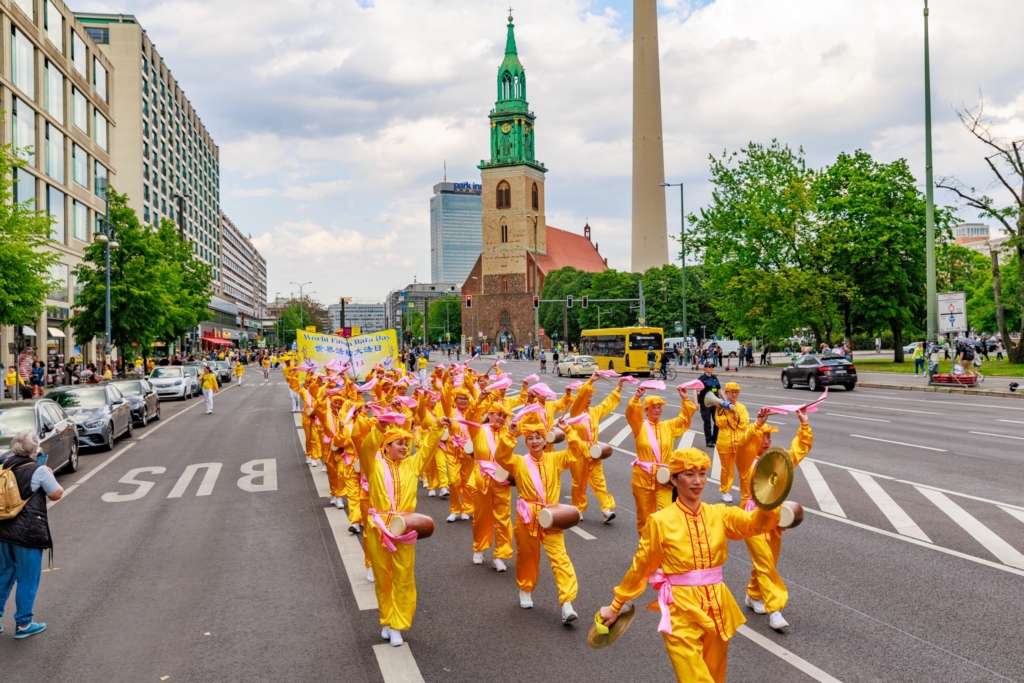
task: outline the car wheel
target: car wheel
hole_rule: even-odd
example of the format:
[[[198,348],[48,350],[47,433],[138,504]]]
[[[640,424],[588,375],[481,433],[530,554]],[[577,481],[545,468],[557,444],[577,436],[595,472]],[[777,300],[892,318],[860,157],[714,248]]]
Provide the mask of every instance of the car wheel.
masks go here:
[[[114,436],[113,423],[107,425],[107,438],[106,442],[103,447],[103,450],[108,451],[113,450],[114,446]]]
[[[134,427],[133,420],[129,419],[125,432],[125,436],[129,439],[133,437],[134,431]]]
[[[149,425],[148,424],[149,419],[147,410],[144,405],[143,409],[141,421],[141,426],[145,427]]]
[[[811,375],[808,380],[808,389],[813,392],[818,391],[819,387],[818,377]]]
[[[847,391],[853,391],[855,388],[855,383],[849,383],[845,385],[844,384],[846,392]]]
[[[556,367],[556,376],[561,377],[561,372],[559,367],[557,365]]]
[[[792,389],[792,382],[787,374],[782,374],[781,382],[784,389]]]
[[[157,407],[152,419],[155,420],[159,420],[161,416],[161,409],[160,405],[157,405]]]
[[[72,441],[71,451],[67,462],[63,469],[67,472],[75,472],[78,470],[79,458],[79,446],[77,441]]]

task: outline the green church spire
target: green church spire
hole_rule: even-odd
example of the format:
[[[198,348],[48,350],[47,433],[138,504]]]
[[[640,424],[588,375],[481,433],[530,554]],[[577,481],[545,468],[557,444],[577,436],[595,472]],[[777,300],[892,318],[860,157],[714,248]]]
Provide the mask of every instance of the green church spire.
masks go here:
[[[534,155],[534,114],[530,112],[526,94],[526,79],[525,70],[518,56],[514,30],[513,18],[510,13],[508,19],[505,55],[497,74],[497,102],[489,116],[491,123],[491,157],[489,161],[482,161],[479,168],[525,164],[546,171],[544,165],[536,161]]]

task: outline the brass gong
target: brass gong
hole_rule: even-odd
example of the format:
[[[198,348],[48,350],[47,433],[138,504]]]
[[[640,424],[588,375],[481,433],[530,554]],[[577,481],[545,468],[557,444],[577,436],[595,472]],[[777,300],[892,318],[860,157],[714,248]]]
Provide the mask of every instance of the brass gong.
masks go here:
[[[587,639],[588,644],[593,650],[602,649],[614,643],[624,634],[631,624],[635,616],[635,609],[632,603],[626,603],[621,609],[615,622],[606,629],[607,633],[599,633],[597,624],[592,624]]]
[[[754,503],[762,510],[774,510],[784,501],[790,492],[792,486],[794,469],[791,457],[787,451],[780,447],[772,447],[760,457],[754,469],[751,486]]]

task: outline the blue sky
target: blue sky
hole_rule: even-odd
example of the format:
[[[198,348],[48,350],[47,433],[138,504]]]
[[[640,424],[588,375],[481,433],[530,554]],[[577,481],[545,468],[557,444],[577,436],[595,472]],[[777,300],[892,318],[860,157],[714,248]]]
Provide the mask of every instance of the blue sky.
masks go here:
[[[342,296],[374,297],[429,275],[429,197],[446,161],[449,180],[478,180],[476,165],[488,152],[487,113],[494,103],[496,70],[502,56],[508,1],[394,0],[215,0],[85,0],[74,9],[136,13],[221,148],[222,206],[241,229],[253,235],[268,261],[270,297],[293,290],[289,282],[313,280],[317,298],[328,303]],[[666,174],[671,182],[687,182],[687,209],[696,210],[709,199],[708,155],[775,138],[805,149],[812,166],[826,165],[840,152],[863,148],[884,161],[905,156],[920,178],[923,167],[921,4],[919,0],[665,0],[659,6]],[[530,76],[529,101],[537,116],[537,157],[547,165],[548,224],[578,232],[587,221],[613,268],[629,265],[631,106],[631,1],[523,0],[514,3],[519,54]],[[932,11],[936,174],[957,175],[978,186],[988,185],[981,151],[957,122],[954,107],[977,104],[980,91],[1000,127],[1024,135],[1024,56],[1016,29],[1024,23],[1024,4],[993,0],[942,0]],[[678,196],[675,190],[666,198],[671,232],[678,230]]]

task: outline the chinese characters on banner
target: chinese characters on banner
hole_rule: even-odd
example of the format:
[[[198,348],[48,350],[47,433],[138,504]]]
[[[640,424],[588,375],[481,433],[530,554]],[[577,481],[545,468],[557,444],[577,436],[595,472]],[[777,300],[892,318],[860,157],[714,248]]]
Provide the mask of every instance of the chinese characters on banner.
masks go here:
[[[323,367],[333,360],[339,360],[343,363],[351,363],[353,369],[347,374],[356,376],[361,380],[378,362],[388,369],[395,367],[398,356],[397,332],[392,329],[374,333],[355,336],[347,338],[335,335],[311,333],[297,330],[297,350],[300,364],[305,361],[312,361]]]

